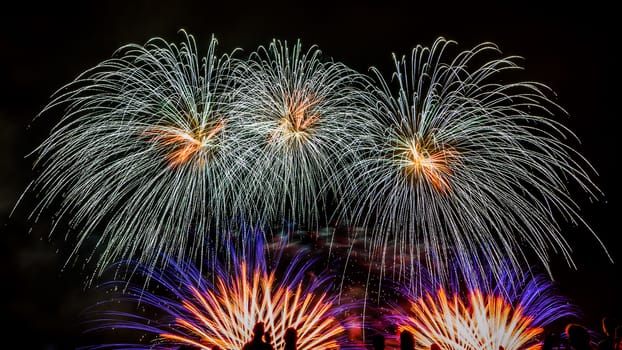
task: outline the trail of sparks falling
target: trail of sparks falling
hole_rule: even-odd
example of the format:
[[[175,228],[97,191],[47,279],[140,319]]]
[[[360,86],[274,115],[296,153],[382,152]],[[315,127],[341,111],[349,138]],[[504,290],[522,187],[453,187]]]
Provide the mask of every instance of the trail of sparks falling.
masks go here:
[[[572,194],[584,193],[589,200],[602,194],[590,178],[592,166],[565,141],[577,138],[554,117],[566,114],[549,96],[549,89],[541,83],[526,81],[511,82],[512,72],[521,69],[513,56],[493,58],[500,53],[495,44],[484,43],[452,55],[450,50],[455,42],[439,37],[431,47],[416,46],[409,57],[394,57],[395,69],[390,81],[379,70],[371,68],[376,77],[369,111],[374,116],[359,126],[365,129],[367,138],[355,144],[362,157],[355,158],[348,168],[349,180],[345,181],[340,216],[353,225],[365,228],[365,237],[374,256],[384,259],[389,255],[409,260],[411,267],[421,260],[434,267],[438,281],[448,280],[449,260],[461,260],[455,267],[467,276],[474,271],[482,271],[489,260],[497,274],[501,274],[507,256],[513,269],[520,270],[534,256],[546,267],[551,260],[550,253],[560,254],[573,266],[571,248],[557,219],[573,224],[584,224]],[[415,278],[407,275],[409,269],[406,263],[399,269],[392,269],[398,262],[382,260],[378,263],[385,268],[392,279]]]
[[[212,37],[205,55],[199,53],[193,36],[182,31],[185,41],[180,44],[170,43],[160,38],[152,38],[145,45],[131,44],[120,48],[113,57],[86,71],[57,92],[41,114],[46,115],[61,111],[62,117],[47,139],[36,149],[38,157],[36,165],[40,173],[27,190],[41,193],[31,217],[38,218],[45,209],[57,209],[53,231],[68,226],[75,244],[70,257],[94,263],[97,267],[89,282],[111,263],[123,259],[133,259],[156,266],[162,253],[180,258],[195,258],[202,253],[194,247],[202,247],[211,234],[227,226],[231,218],[244,216],[250,203],[237,201],[234,195],[241,189],[239,178],[245,172],[246,156],[254,156],[254,150],[243,142],[228,122],[230,105],[226,102],[229,83],[230,56],[216,54],[216,39]]]
[[[324,57],[316,45],[304,50],[300,40],[293,45],[274,40],[267,46],[261,46],[246,59],[237,61],[233,75],[236,84],[231,122],[245,142],[258,151],[249,167],[252,171],[244,183],[243,200],[256,204],[258,211],[253,217],[263,218],[268,222],[293,221],[300,227],[315,229],[326,224],[323,220],[331,217],[334,213],[325,211],[331,200],[339,200],[343,183],[351,181],[352,176],[343,170],[359,154],[357,144],[365,138],[365,124],[370,120],[367,100],[370,96],[367,91],[368,78],[343,64]]]

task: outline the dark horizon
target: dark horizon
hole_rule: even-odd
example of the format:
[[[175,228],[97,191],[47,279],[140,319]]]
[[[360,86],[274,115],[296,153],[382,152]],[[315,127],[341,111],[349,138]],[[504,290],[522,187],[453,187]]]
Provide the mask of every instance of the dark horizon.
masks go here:
[[[608,249],[615,262],[611,264],[598,241],[586,227],[560,223],[565,229],[577,267],[573,269],[557,253],[551,262],[553,276],[559,283],[560,291],[576,303],[584,313],[584,325],[598,332],[600,318],[606,315],[622,317],[621,251],[617,216],[620,212],[620,187],[617,178],[618,147],[616,143],[619,132],[614,124],[617,110],[619,65],[617,59],[615,5],[590,4],[549,6],[521,4],[455,5],[449,4],[408,6],[406,1],[380,5],[371,1],[338,6],[327,2],[293,6],[279,5],[260,7],[234,3],[213,7],[192,1],[151,3],[147,1],[128,3],[113,1],[104,3],[57,4],[47,3],[36,5],[23,2],[0,15],[0,64],[3,102],[0,106],[2,160],[3,168],[0,195],[3,216],[2,271],[9,297],[5,298],[2,309],[8,334],[28,334],[28,349],[66,349],[79,345],[81,325],[77,323],[84,308],[97,302],[98,295],[82,288],[85,272],[78,266],[63,266],[68,248],[63,239],[65,232],[58,231],[48,242],[46,217],[32,228],[25,208],[19,208],[15,215],[9,218],[10,212],[33,176],[32,157],[27,157],[44,138],[58,119],[49,116],[33,121],[55,91],[87,69],[108,58],[121,46],[131,43],[143,44],[152,37],[161,37],[172,43],[184,40],[178,31],[184,29],[195,37],[200,51],[204,51],[212,34],[218,39],[218,53],[227,53],[241,47],[243,56],[275,39],[293,42],[300,38],[304,48],[316,44],[325,55],[364,73],[372,65],[387,73],[392,71],[391,54],[407,55],[415,45],[429,46],[439,36],[456,41],[458,49],[468,49],[487,40],[497,44],[504,55],[523,56],[524,78],[548,85],[556,95],[556,102],[569,113],[560,118],[581,142],[568,141],[594,166],[596,174],[591,178],[603,192],[600,201],[590,202],[584,193],[575,193],[582,217]]]

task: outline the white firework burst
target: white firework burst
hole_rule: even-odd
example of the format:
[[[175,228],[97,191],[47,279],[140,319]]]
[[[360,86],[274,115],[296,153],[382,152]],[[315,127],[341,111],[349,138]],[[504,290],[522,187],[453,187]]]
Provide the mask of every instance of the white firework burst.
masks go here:
[[[391,82],[384,79],[380,71],[373,68],[376,78],[374,114],[376,120],[365,125],[372,143],[359,145],[364,157],[353,163],[349,173],[357,175],[345,192],[349,197],[344,200],[342,218],[350,209],[354,224],[366,227],[372,251],[380,257],[392,256],[410,260],[410,267],[420,260],[435,269],[438,279],[445,279],[452,269],[450,261],[459,261],[455,266],[467,275],[484,270],[484,261],[489,260],[497,274],[502,271],[505,258],[509,257],[512,268],[517,269],[534,256],[547,267],[551,252],[562,254],[572,265],[571,248],[565,238],[558,220],[585,224],[579,213],[579,205],[572,197],[571,189],[584,191],[588,198],[597,198],[600,192],[590,177],[592,166],[566,141],[576,136],[552,117],[566,112],[549,98],[550,89],[537,82],[508,82],[513,72],[522,68],[516,63],[517,57],[498,57],[500,52],[493,43],[484,43],[452,56],[449,52],[454,42],[439,37],[431,48],[416,46],[410,57],[394,58],[396,71]],[[403,263],[393,278],[417,272]],[[385,261],[387,267],[396,262]]]
[[[124,258],[134,258],[153,267],[162,253],[179,257],[200,256],[210,229],[223,227],[236,210],[231,199],[237,188],[238,175],[243,172],[245,153],[253,149],[240,143],[230,125],[227,92],[230,56],[217,57],[215,53],[216,39],[212,37],[206,55],[199,55],[194,37],[182,31],[185,41],[177,45],[155,37],[143,45],[131,44],[121,48],[109,59],[88,70],[59,90],[41,113],[45,115],[62,111],[62,119],[38,148],[36,166],[40,172],[28,189],[41,194],[33,214],[39,216],[43,209],[60,207],[55,222],[67,224],[78,232],[72,256],[76,257],[89,240],[95,246],[88,259],[97,254],[98,273],[111,262]]]
[[[323,57],[321,51],[314,45],[304,52],[300,40],[290,48],[287,43],[273,40],[268,47],[261,46],[245,60],[238,60],[235,71],[236,87],[233,120],[245,141],[259,151],[254,160],[249,166],[250,172],[244,183],[241,201],[252,203],[244,207],[254,207],[257,211],[251,216],[272,222],[283,219],[313,229],[317,227],[318,221],[330,217],[333,201],[341,196],[340,186],[352,177],[343,170],[357,156],[358,146],[365,137],[365,130],[362,126],[370,120],[367,108],[369,95],[365,87],[370,83],[365,77],[341,63]]]

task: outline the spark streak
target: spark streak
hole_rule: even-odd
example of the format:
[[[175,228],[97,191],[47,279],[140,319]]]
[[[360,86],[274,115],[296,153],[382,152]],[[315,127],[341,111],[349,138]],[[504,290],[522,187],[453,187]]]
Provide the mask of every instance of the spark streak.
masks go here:
[[[332,292],[331,276],[325,272],[315,275],[312,270],[315,259],[308,259],[306,252],[299,251],[278,271],[279,260],[284,256],[285,242],[270,254],[260,237],[262,233],[253,232],[244,236],[245,241],[244,248],[234,248],[233,241],[229,242],[229,254],[225,254],[222,259],[206,265],[211,275],[206,276],[194,265],[188,262],[177,263],[171,260],[166,269],[153,272],[153,278],[150,283],[155,283],[157,293],[144,290],[142,285],[129,285],[127,294],[120,293],[111,300],[113,308],[119,300],[140,306],[152,309],[157,317],[145,316],[142,312],[126,313],[110,310],[104,311],[105,317],[94,320],[97,324],[91,331],[113,328],[141,330],[151,334],[149,344],[144,340],[131,346],[157,349],[184,344],[206,349],[218,346],[224,349],[241,349],[252,336],[252,329],[257,322],[264,322],[266,330],[272,337],[276,350],[283,347],[285,330],[289,327],[294,327],[298,334],[297,348],[301,350],[324,349],[338,349],[344,345],[346,329],[354,326],[342,313],[357,303],[338,302],[339,296]],[[125,281],[114,281],[103,284],[104,288],[124,287]],[[118,348],[128,344],[108,344],[95,348]],[[134,265],[140,272],[149,273],[148,266]],[[268,257],[274,259],[274,265],[269,267]]]
[[[496,58],[500,51],[493,43],[484,43],[454,55],[450,53],[454,42],[439,37],[431,47],[416,46],[409,57],[394,57],[395,70],[390,81],[377,69],[373,68],[376,78],[372,90],[374,98],[366,100],[373,117],[359,127],[366,129],[367,140],[356,144],[359,154],[347,168],[352,177],[345,181],[339,217],[354,226],[363,227],[373,255],[382,259],[389,255],[410,260],[411,267],[422,261],[435,269],[439,281],[448,280],[449,261],[460,260],[456,266],[466,277],[473,271],[482,271],[486,263],[481,257],[491,261],[496,273],[501,274],[505,258],[509,257],[512,269],[519,270],[535,258],[547,267],[552,254],[560,254],[573,266],[571,248],[563,231],[562,221],[588,226],[581,217],[578,204],[571,194],[583,193],[590,200],[602,194],[591,179],[593,168],[567,141],[577,138],[555,117],[566,112],[550,98],[550,90],[539,82],[513,81],[513,73],[521,68],[513,56]],[[393,279],[409,278],[406,263],[397,270],[390,269],[397,263],[381,260],[380,264]],[[591,232],[607,254],[606,249],[595,233]]]

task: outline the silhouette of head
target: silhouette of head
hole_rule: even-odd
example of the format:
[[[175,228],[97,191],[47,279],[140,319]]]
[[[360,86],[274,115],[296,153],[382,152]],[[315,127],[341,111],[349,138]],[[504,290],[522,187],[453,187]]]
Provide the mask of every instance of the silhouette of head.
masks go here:
[[[441,350],[440,346],[438,344],[434,343],[430,346],[430,350]]]
[[[263,336],[264,332],[264,323],[262,322],[258,322],[254,325],[253,330],[254,338],[260,338]]]
[[[565,331],[570,345],[577,349],[589,349],[590,337],[588,330],[584,326],[577,324],[572,323],[567,325]]]
[[[400,333],[400,349],[405,350],[410,350],[414,349],[414,337],[412,333],[409,331],[405,330]]]
[[[295,328],[291,327],[288,327],[285,332],[284,339],[286,343],[295,343],[297,339],[297,332]]]
[[[373,348],[376,350],[381,350],[385,348],[385,337],[381,334],[375,334],[372,339]]]

